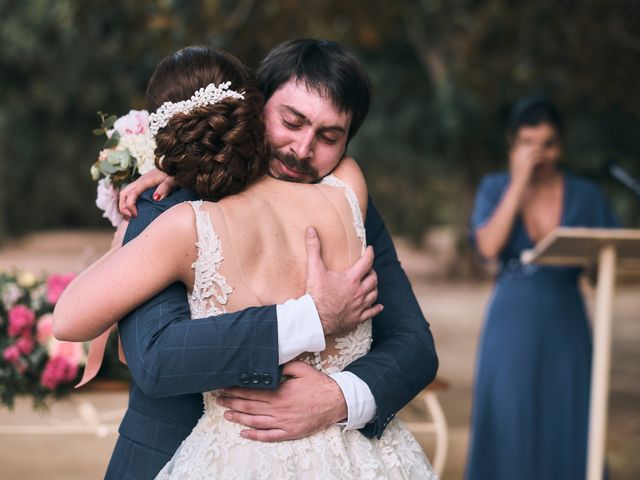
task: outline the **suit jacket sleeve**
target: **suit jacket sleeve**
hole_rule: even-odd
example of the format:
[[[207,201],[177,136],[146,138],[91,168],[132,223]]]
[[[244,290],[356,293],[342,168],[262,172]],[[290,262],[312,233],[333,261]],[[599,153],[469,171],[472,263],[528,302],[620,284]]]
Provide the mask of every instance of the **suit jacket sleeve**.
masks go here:
[[[422,313],[407,277],[400,264],[392,241],[381,217],[369,199],[366,223],[368,243],[374,247],[375,255],[374,268],[378,276],[379,302],[385,307],[382,313],[373,319],[373,343],[369,353],[349,365],[345,370],[352,372],[367,384],[376,402],[377,412],[376,418],[360,430],[364,435],[370,438],[375,436],[379,437],[395,414],[435,378],[438,362],[433,338],[429,326]]]
[[[280,371],[278,363],[277,322],[275,306],[251,308],[238,312],[200,319],[191,320],[187,297],[186,287],[181,283],[174,283],[154,297],[134,310],[118,323],[118,328],[130,372],[135,382],[150,397],[170,396],[209,391],[220,388],[237,386],[268,389],[276,388],[280,379]],[[125,243],[136,237],[158,216],[165,210],[182,201],[194,199],[191,194],[181,189],[159,203],[152,200],[152,190],[148,190],[141,197],[137,205],[138,215],[132,219],[125,236]]]

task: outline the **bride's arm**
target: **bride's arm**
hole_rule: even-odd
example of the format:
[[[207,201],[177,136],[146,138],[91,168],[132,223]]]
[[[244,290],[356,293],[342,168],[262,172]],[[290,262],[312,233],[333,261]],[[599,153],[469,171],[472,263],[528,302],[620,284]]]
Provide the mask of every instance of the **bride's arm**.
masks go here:
[[[190,267],[197,254],[195,245],[196,237],[192,210],[188,204],[181,204],[162,214],[138,237],[122,247],[111,250],[77,277],[65,290],[55,307],[53,327],[55,337],[69,341],[81,341],[95,337],[109,328],[131,311],[167,286],[177,281],[192,282],[193,274]]]

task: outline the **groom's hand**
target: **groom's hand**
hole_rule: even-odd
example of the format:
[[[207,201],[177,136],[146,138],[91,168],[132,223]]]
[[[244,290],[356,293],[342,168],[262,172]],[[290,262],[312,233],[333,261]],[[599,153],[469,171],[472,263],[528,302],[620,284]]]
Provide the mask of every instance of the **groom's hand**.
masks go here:
[[[282,383],[276,391],[270,391],[240,388],[224,389],[223,394],[217,401],[221,405],[229,409],[224,415],[227,420],[252,428],[241,431],[240,436],[249,439],[267,442],[293,440],[311,435],[345,419],[347,415],[347,406],[341,390],[335,381],[306,363],[294,361],[284,365],[283,374],[291,377]]]
[[[306,291],[313,298],[325,335],[339,334],[352,330],[361,323],[372,318],[380,313],[384,307],[379,304],[374,306],[378,293],[376,272],[372,269],[374,257],[373,247],[369,246],[359,260],[346,270],[341,272],[334,272],[327,270],[322,258],[321,245],[316,229],[309,227],[306,232],[307,264]]]

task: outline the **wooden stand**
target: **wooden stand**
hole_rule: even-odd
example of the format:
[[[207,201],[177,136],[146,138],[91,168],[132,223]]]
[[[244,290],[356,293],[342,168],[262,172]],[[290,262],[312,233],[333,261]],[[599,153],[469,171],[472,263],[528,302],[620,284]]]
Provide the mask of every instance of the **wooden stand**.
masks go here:
[[[555,229],[532,250],[524,251],[521,258],[523,263],[564,266],[589,266],[597,261],[598,275],[593,326],[593,351],[587,463],[587,480],[603,479],[604,464],[611,350],[612,313],[616,268],[640,268],[640,230],[612,229],[563,228]]]

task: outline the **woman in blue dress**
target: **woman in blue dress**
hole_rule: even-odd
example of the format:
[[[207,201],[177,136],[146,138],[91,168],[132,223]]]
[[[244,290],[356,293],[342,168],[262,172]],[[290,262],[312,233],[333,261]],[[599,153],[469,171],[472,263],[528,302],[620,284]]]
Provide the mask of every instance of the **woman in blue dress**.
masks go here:
[[[519,102],[512,113],[509,126],[509,173],[491,173],[482,179],[471,218],[472,240],[481,258],[498,260],[499,270],[494,291],[488,306],[479,348],[474,394],[471,440],[466,476],[467,480],[581,480],[585,479],[591,358],[591,336],[586,313],[578,282],[581,268],[522,265],[519,253],[532,247],[556,227],[616,227],[616,221],[606,200],[596,185],[585,179],[562,172],[558,167],[563,151],[562,144],[563,124],[560,114],[550,101],[542,97],[528,97]]]

